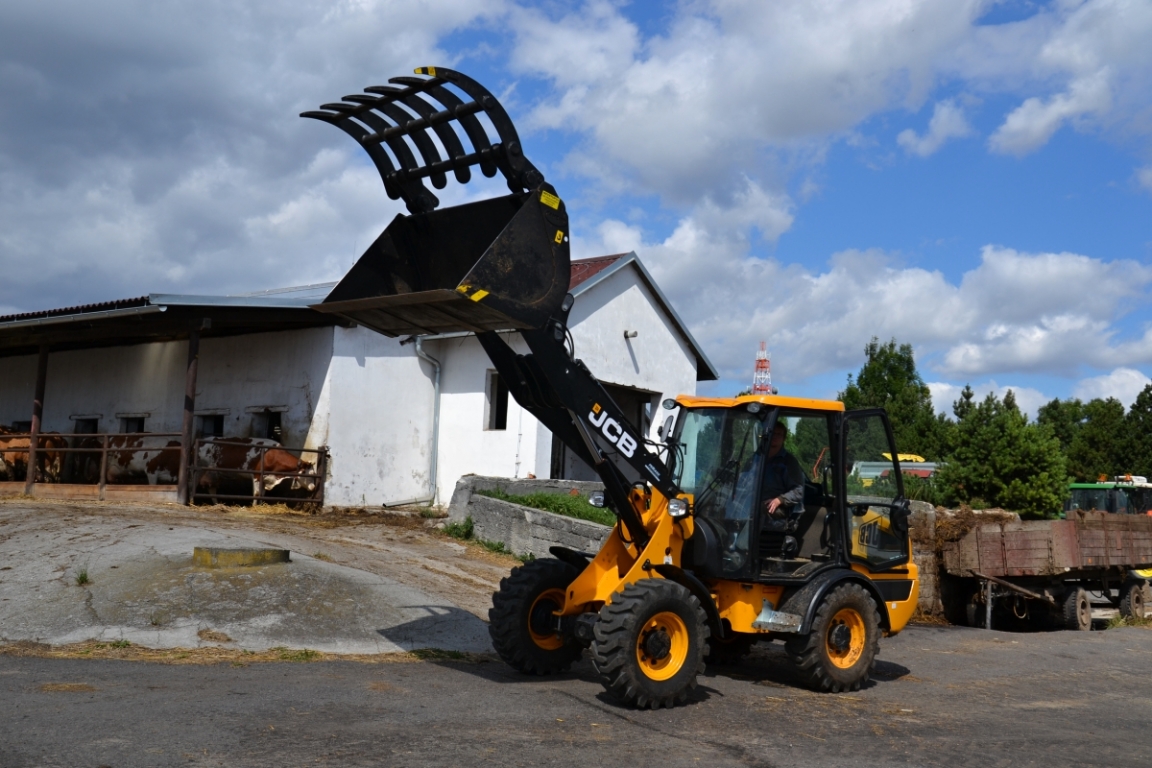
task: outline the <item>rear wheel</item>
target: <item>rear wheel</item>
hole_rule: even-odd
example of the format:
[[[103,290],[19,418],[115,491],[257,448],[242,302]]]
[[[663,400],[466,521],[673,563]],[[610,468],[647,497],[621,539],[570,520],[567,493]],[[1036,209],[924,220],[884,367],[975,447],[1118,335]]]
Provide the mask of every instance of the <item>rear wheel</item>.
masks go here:
[[[489,612],[489,631],[494,647],[501,659],[519,671],[530,674],[546,675],[566,670],[582,655],[582,647],[574,638],[566,637],[555,631],[554,612],[563,607],[566,588],[579,575],[573,566],[555,559],[540,559],[515,568],[509,576],[501,580],[500,587],[493,597],[493,605]]]
[[[1088,594],[1082,587],[1072,587],[1066,594],[1062,606],[1063,625],[1065,629],[1084,631],[1090,630],[1092,621],[1091,610],[1091,605]]]
[[[1141,619],[1145,618],[1145,581],[1128,581],[1122,586],[1120,595],[1119,610],[1120,615],[1126,618]]]
[[[704,612],[698,600],[684,586],[668,580],[653,578],[625,586],[623,590],[612,595],[611,601],[602,608],[594,630],[592,660],[602,683],[609,693],[624,703],[642,708],[670,707],[686,700],[697,684],[697,675],[704,670],[703,653],[709,633]]]
[[[808,684],[816,690],[827,692],[856,691],[868,680],[878,648],[880,631],[877,607],[870,594],[860,584],[848,583],[834,588],[823,600],[817,610],[809,634],[790,639],[786,644],[786,650]]]

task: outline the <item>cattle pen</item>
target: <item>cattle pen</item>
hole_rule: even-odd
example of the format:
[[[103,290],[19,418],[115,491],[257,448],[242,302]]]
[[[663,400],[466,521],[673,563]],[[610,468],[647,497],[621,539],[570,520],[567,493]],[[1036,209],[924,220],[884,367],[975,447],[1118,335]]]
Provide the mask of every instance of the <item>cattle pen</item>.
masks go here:
[[[111,501],[194,502],[303,503],[322,505],[329,453],[326,447],[314,449],[285,447],[274,441],[245,438],[197,438],[185,452],[181,433],[106,433],[102,434],[18,433],[0,427],[0,494],[24,494],[36,497]]]

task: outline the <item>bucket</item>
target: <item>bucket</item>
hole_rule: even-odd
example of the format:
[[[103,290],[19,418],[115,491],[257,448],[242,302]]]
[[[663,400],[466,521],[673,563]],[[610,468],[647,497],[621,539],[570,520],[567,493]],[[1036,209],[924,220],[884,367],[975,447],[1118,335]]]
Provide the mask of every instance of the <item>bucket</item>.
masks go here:
[[[558,309],[571,283],[568,221],[564,204],[546,185],[530,191],[412,215],[398,215],[368,249],[322,303],[312,306],[318,311],[336,314],[389,336],[542,328]]]

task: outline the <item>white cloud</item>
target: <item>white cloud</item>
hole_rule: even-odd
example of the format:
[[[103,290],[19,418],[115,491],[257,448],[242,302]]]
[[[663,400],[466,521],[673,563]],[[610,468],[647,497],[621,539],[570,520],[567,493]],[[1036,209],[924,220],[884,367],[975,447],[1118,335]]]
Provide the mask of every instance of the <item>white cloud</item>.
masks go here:
[[[1097,398],[1105,399],[1111,397],[1120,401],[1127,409],[1140,393],[1152,380],[1140,371],[1130,368],[1120,367],[1107,374],[1081,380],[1073,389],[1073,396],[1085,401]]]
[[[1137,169],[1136,175],[1137,179],[1141,186],[1142,186],[1152,192],[1152,165]]]
[[[952,99],[936,103],[927,132],[922,136],[917,135],[915,131],[907,128],[897,136],[897,143],[910,154],[926,157],[934,153],[950,138],[961,138],[971,135],[973,131],[962,110]]]
[[[1111,96],[1107,69],[1071,83],[1068,92],[1055,95],[1046,101],[1032,96],[1008,115],[1004,122],[989,139],[989,146],[993,151],[1006,154],[1023,155],[1033,151],[1045,144],[1065,121],[1089,113],[1107,111],[1111,104]]]
[[[749,214],[738,205],[727,211],[708,201],[680,220],[674,231],[661,242],[647,242],[641,227],[611,220],[600,223],[593,236],[577,244],[578,255],[636,250],[727,379],[745,379],[750,351],[763,339],[773,348],[774,374],[785,384],[860,366],[863,347],[872,336],[914,344],[920,364],[952,380],[981,380],[997,374],[1026,373],[1075,376],[1080,369],[1152,364],[1152,330],[1143,338],[1127,341],[1116,338],[1116,323],[1129,308],[1148,299],[1152,267],[1129,261],[1106,261],[1072,253],[1024,253],[997,246],[985,246],[978,265],[953,282],[939,272],[901,265],[893,255],[875,250],[836,253],[822,272],[753,256],[746,234]],[[787,209],[778,202],[766,219],[787,221]],[[1022,400],[1033,395],[1020,390]]]

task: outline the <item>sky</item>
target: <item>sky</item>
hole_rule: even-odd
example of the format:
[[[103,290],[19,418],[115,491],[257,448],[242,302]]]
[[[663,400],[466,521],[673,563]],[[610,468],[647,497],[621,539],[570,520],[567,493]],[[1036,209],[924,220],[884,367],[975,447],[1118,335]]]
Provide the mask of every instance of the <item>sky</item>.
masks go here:
[[[771,350],[773,382],[784,395],[833,398],[860,365],[871,337],[911,344],[938,411],[947,412],[966,383],[980,395],[1012,389],[1029,414],[1053,398],[1115,397],[1130,405],[1152,370],[1152,0],[773,0],[685,0],[678,2],[462,0],[242,0],[186,2],[159,0],[6,0],[0,14],[0,315],[160,292],[230,294],[339,279],[402,206],[388,199],[368,158],[343,132],[297,114],[426,65],[451,67],[476,78],[498,96],[517,126],[526,154],[567,201],[575,258],[636,250],[722,375],[699,391],[726,396],[749,386],[760,340]],[[498,190],[497,185],[450,183],[440,196],[445,206]]]

